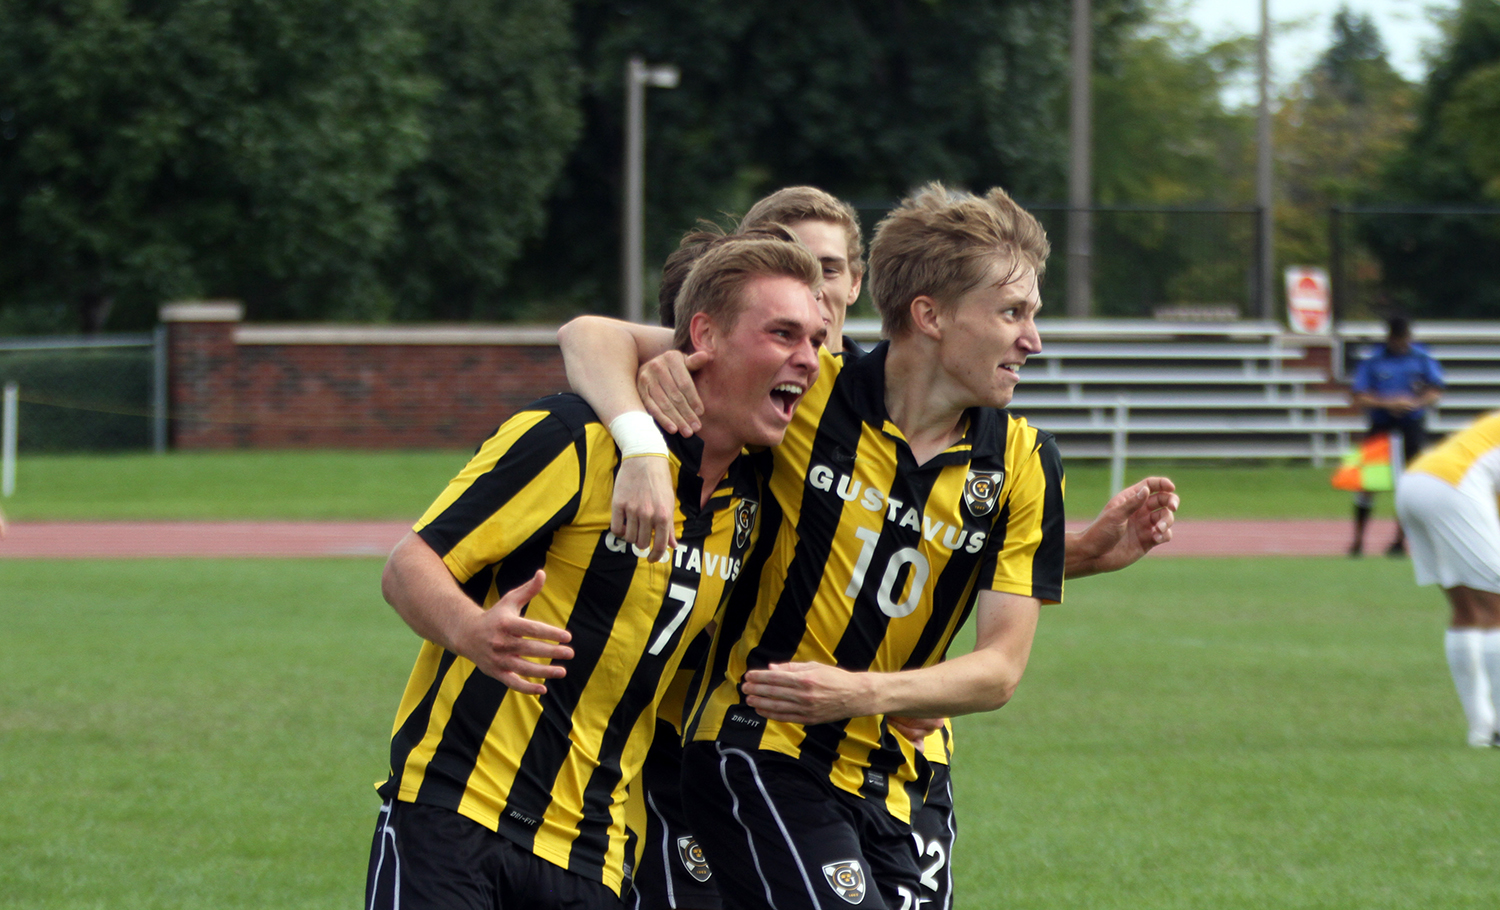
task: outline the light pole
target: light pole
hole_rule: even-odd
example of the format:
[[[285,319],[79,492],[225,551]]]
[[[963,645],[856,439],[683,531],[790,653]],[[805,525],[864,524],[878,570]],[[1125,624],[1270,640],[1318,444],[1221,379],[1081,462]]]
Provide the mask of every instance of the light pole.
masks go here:
[[[1069,317],[1084,318],[1090,316],[1092,299],[1091,264],[1092,228],[1091,105],[1091,52],[1092,24],[1090,0],[1072,0],[1071,50],[1069,204],[1067,222],[1067,270],[1066,311]]]
[[[622,313],[628,321],[639,322],[643,321],[643,219],[644,123],[645,87],[675,88],[679,84],[680,72],[674,65],[649,66],[638,56],[632,56],[627,63],[625,72],[626,104],[623,227],[622,260]]]
[[[1259,318],[1269,321],[1274,316],[1273,188],[1269,58],[1270,30],[1269,0],[1260,0],[1261,29],[1258,46],[1259,96],[1257,127],[1257,170],[1256,189],[1258,213],[1257,240],[1258,263],[1257,267],[1258,279],[1257,283]]]

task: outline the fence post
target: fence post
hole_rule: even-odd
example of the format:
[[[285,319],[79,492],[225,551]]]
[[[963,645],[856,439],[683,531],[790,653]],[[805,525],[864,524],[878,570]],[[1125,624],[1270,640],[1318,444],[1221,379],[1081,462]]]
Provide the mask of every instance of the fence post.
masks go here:
[[[13,495],[15,487],[15,480],[18,416],[18,384],[14,382],[6,382],[3,392],[3,406],[0,406],[0,494],[7,498]]]
[[[168,389],[168,367],[167,328],[165,324],[158,324],[153,331],[152,360],[151,405],[152,440],[153,450],[156,454],[163,454],[167,451]]]
[[[1123,489],[1126,454],[1127,422],[1128,405],[1125,396],[1117,396],[1114,414],[1114,425],[1112,433],[1111,472],[1111,496]]]

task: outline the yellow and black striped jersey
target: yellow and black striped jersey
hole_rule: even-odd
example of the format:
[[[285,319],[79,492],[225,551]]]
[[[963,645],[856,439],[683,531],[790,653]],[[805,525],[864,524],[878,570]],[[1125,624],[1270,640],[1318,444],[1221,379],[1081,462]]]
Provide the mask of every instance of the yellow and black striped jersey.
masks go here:
[[[1434,476],[1455,487],[1463,486],[1470,477],[1478,481],[1477,486],[1492,492],[1500,488],[1500,441],[1500,410],[1483,415],[1465,428],[1448,436],[1443,442],[1424,451],[1406,467],[1408,471]],[[1476,469],[1481,473],[1478,477],[1472,477]]]
[[[634,853],[623,815],[627,784],[638,772],[651,743],[657,706],[686,649],[719,609],[754,540],[760,494],[750,456],[738,458],[703,510],[698,465],[701,442],[671,436],[671,463],[678,499],[676,553],[671,561],[656,563],[609,532],[611,493],[620,455],[605,427],[576,395],[561,395],[542,400],[507,421],[481,448],[416,525],[415,531],[438,553],[471,599],[487,608],[544,567],[546,584],[524,610],[527,617],[570,630],[573,652],[565,678],[549,680],[543,697],[520,693],[477,671],[471,662],[430,642],[423,643],[393,726],[390,778],[378,787],[382,797],[449,808],[507,837],[540,857],[620,891],[630,875]]]
[[[715,740],[792,755],[845,791],[883,801],[890,814],[905,821],[925,792],[911,743],[887,728],[882,716],[809,726],[766,720],[744,703],[738,686],[746,670],[784,661],[813,661],[857,671],[895,671],[937,664],[983,589],[1055,601],[1061,600],[1064,557],[1063,471],[1053,438],[1001,410],[978,408],[968,411],[963,439],[919,466],[899,428],[889,419],[884,403],[886,343],[855,361],[824,353],[819,379],[800,402],[784,441],[772,449],[774,464],[762,513],[761,536],[719,622],[704,673],[695,689],[687,739]]]
[[[952,718],[947,718],[939,729],[928,735],[924,740],[923,755],[929,763],[946,765],[951,763],[951,758],[953,750],[953,735]]]

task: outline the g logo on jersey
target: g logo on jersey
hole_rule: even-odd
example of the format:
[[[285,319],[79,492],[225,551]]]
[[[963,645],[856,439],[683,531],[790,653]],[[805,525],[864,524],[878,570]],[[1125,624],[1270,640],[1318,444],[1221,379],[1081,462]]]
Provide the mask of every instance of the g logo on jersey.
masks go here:
[[[822,870],[826,879],[835,892],[848,903],[857,904],[861,902],[866,892],[866,882],[863,870],[858,861],[848,860],[823,865]]]
[[[754,520],[758,509],[758,502],[748,499],[742,499],[736,508],[734,517],[735,523],[735,549],[741,549],[745,547],[754,524]]]
[[[980,472],[971,470],[968,474],[963,493],[964,503],[974,517],[982,517],[994,511],[1003,485],[1005,475],[1003,471],[995,472]]]
[[[690,836],[678,837],[676,843],[680,860],[688,873],[697,881],[701,883],[706,882],[711,876],[711,871],[707,863],[703,850],[694,837]]]

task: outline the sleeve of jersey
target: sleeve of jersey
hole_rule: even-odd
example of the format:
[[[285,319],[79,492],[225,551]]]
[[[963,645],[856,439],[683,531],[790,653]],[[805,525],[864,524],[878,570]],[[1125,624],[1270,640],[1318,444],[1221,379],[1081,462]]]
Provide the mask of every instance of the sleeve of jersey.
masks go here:
[[[1037,598],[1043,602],[1056,603],[1062,600],[1065,557],[1064,477],[1060,454],[1051,434],[1038,433],[1019,464],[1014,464],[1006,482],[1009,492],[987,545],[991,555],[982,566],[980,578],[989,580],[982,586],[992,590]],[[1021,430],[1036,433],[1023,426]]]
[[[582,470],[575,432],[565,422],[547,411],[527,411],[516,415],[487,440],[413,528],[438,553],[459,582],[465,582],[484,567],[494,564],[530,540],[570,521],[579,504]]]
[[[1445,387],[1445,377],[1440,362],[1429,355],[1426,359],[1427,376],[1426,378],[1429,383],[1440,388]]]

